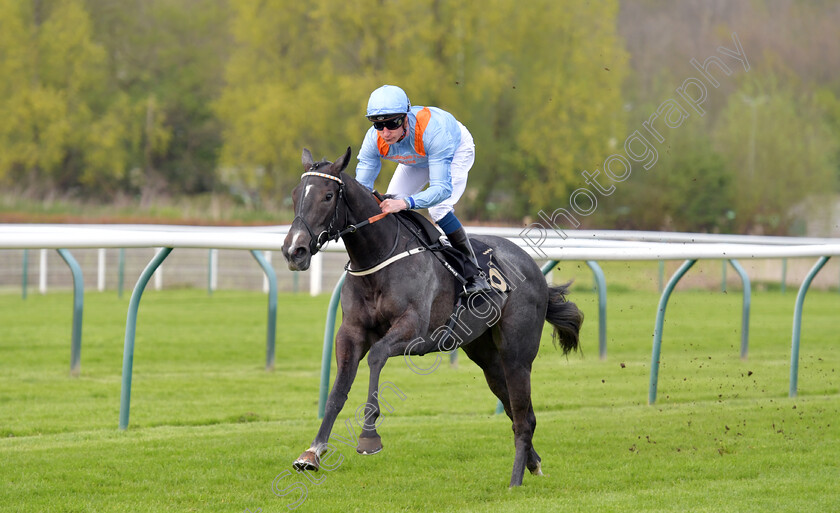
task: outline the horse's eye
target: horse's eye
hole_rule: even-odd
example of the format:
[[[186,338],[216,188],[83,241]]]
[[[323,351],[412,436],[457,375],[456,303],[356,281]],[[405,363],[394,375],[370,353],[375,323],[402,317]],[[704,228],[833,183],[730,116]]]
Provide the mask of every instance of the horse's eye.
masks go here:
[[[331,200],[333,197],[333,193],[331,192],[329,193],[327,193],[325,197],[325,200]]]

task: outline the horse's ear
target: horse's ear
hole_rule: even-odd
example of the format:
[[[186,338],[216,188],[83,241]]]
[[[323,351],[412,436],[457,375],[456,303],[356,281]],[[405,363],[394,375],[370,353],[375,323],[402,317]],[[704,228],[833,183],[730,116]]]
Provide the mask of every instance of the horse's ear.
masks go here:
[[[302,163],[304,167],[305,171],[309,171],[314,164],[314,160],[310,151],[306,148],[304,148],[302,154]]]
[[[351,149],[348,145],[346,152],[333,163],[332,167],[333,175],[337,176],[346,169],[349,163],[351,155]]]

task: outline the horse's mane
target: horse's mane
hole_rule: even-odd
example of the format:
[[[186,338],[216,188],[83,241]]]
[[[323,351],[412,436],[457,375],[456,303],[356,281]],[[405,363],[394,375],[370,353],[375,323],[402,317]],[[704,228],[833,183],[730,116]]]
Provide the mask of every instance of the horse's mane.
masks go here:
[[[369,199],[375,202],[374,196],[373,192],[369,190],[357,180],[352,176],[345,171],[339,172],[339,177],[345,184],[345,186],[353,187],[357,188],[365,194],[360,194],[361,197],[365,197],[369,196]]]

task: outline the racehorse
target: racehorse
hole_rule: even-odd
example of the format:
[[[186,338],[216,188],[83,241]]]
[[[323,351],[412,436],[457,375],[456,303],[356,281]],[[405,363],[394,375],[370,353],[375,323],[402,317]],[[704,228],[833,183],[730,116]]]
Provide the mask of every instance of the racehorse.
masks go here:
[[[470,295],[467,302],[457,303],[461,286],[433,251],[424,251],[419,240],[397,215],[382,215],[375,195],[345,172],[351,155],[350,148],[333,163],[325,160],[316,163],[307,149],[303,150],[302,160],[304,171],[300,183],[293,191],[295,217],[281,249],[291,270],[307,270],[312,256],[329,240],[342,238],[349,256],[348,275],[341,291],[342,322],[335,338],[337,374],[326,404],[324,418],[312,444],[293,464],[298,471],[318,469],[334,424],[345,403],[360,362],[366,353],[370,370],[368,398],[357,450],[361,454],[374,454],[383,448],[375,423],[380,413],[378,396],[380,373],[389,357],[419,355],[459,347],[481,368],[491,390],[500,400],[513,426],[515,451],[510,487],[522,485],[524,469],[541,476],[541,459],[531,443],[537,422],[531,402],[530,372],[539,347],[544,321],[550,322],[564,354],[577,349],[583,315],[576,305],[565,300],[568,286],[548,286],[540,269],[529,255],[510,240],[493,236],[473,237],[490,247],[499,265],[491,274],[491,283],[507,282],[507,287],[479,299],[480,293]]]

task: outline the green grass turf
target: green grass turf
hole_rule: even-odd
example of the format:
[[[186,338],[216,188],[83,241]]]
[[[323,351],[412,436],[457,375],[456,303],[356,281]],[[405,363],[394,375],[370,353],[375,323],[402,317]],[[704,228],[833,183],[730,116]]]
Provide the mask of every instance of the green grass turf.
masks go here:
[[[580,277],[572,298],[586,313],[582,353],[564,357],[551,344],[548,329],[534,367],[532,389],[538,424],[534,444],[543,459],[544,478],[526,474],[523,487],[508,491],[514,444],[508,419],[493,414],[496,403],[479,369],[461,353],[456,369],[446,364],[425,377],[413,373],[401,358],[391,359],[381,376],[403,393],[382,392],[394,411],[384,411],[379,430],[386,449],[364,458],[335,438],[337,468],[308,477],[287,471],[315,436],[322,339],[327,296],[281,295],[279,303],[276,370],[264,371],[267,296],[251,292],[146,291],[139,311],[129,431],[117,430],[127,297],[89,291],[85,296],[81,377],[69,377],[72,295],[0,294],[0,511],[285,511],[298,499],[297,511],[652,512],[839,511],[840,503],[840,337],[835,329],[839,294],[811,291],[805,303],[798,398],[788,398],[791,322],[795,293],[754,292],[748,360],[739,359],[741,294],[679,289],[672,297],[664,330],[657,404],[647,405],[651,342],[658,293],[611,290],[608,299],[608,358],[597,358],[597,297]],[[346,436],[368,387],[365,362],[333,433]]]

